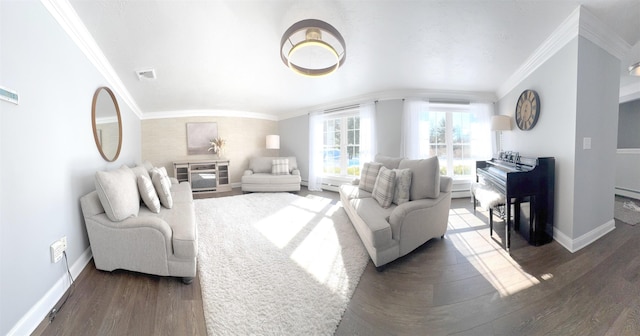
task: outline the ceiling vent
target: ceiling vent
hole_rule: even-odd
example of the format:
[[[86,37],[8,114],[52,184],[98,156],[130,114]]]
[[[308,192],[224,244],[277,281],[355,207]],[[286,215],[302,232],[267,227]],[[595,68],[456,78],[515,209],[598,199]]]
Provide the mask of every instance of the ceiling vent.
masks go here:
[[[155,70],[151,68],[149,69],[140,70],[136,71],[136,75],[137,74],[139,80],[147,79],[150,80],[156,79],[156,77]]]

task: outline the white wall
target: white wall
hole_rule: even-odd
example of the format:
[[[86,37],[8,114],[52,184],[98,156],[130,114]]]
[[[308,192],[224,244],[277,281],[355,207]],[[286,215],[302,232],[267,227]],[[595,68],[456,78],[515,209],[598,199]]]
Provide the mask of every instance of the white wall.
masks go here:
[[[96,170],[116,168],[123,164],[132,164],[140,159],[140,122],[128,106],[124,105],[119,97],[124,136],[120,158],[115,163],[107,163],[101,157],[94,143],[91,124],[91,104],[94,91],[99,87],[107,85],[106,81],[61,28],[39,1],[0,1],[0,85],[16,90],[20,96],[20,106],[0,100],[0,334],[28,334],[45,316],[61,293],[56,287],[65,276],[64,262],[50,263],[49,245],[62,236],[67,236],[69,263],[82,262],[89,245],[79,203],[79,197],[93,189],[93,177]]]

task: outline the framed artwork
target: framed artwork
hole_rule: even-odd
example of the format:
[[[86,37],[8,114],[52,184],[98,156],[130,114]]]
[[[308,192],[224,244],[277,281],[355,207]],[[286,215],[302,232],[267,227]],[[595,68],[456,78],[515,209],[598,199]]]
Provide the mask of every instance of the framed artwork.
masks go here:
[[[207,150],[211,147],[210,145],[210,140],[218,137],[218,132],[217,123],[213,122],[203,122],[199,123],[186,123],[187,131],[187,147],[188,155],[207,154],[213,154]]]

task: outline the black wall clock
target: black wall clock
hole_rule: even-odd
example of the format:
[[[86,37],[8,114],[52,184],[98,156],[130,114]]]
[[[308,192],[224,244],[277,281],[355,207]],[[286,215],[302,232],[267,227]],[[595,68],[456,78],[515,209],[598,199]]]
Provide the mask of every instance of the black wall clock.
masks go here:
[[[525,90],[520,94],[517,104],[515,114],[515,120],[518,127],[522,130],[529,130],[533,128],[536,124],[538,120],[540,113],[540,103],[538,93],[532,90]]]

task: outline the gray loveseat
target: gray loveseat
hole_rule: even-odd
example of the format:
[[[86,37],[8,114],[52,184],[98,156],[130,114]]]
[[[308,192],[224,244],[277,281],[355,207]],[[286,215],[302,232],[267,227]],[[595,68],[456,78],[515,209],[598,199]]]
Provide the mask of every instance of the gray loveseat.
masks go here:
[[[88,234],[96,268],[105,271],[121,269],[163,276],[181,277],[184,283],[190,283],[196,275],[197,251],[197,231],[191,187],[187,182],[180,183],[166,175],[166,170],[161,174],[148,174],[148,167],[139,166],[132,169],[125,166],[113,171],[96,173],[96,189],[81,198],[81,206]],[[146,189],[140,186],[147,182]],[[169,202],[172,208],[166,208]],[[144,203],[140,203],[141,195]],[[154,186],[149,186],[150,181]],[[168,194],[163,194],[164,189]]]
[[[400,170],[409,169],[411,177],[410,181],[404,180],[404,199],[396,200],[397,194],[394,195],[394,202],[387,208],[381,206],[380,202],[373,197],[375,193],[371,191],[371,185],[366,186],[365,175],[356,183],[342,185],[339,190],[341,200],[344,208],[360,237],[377,269],[381,270],[383,265],[409,253],[429,240],[436,237],[443,237],[447,229],[449,211],[451,203],[452,178],[439,175],[438,157],[422,160],[412,160],[377,156],[375,160],[381,166],[380,171],[387,169],[392,170],[399,174]],[[376,183],[380,183],[378,176],[373,178]],[[402,184],[396,180],[396,184]],[[410,183],[408,189],[406,183]]]
[[[301,178],[297,165],[296,157],[255,157],[250,159],[249,166],[245,171],[241,179],[241,187],[243,192],[296,192],[300,190]]]

